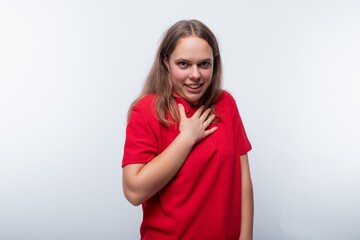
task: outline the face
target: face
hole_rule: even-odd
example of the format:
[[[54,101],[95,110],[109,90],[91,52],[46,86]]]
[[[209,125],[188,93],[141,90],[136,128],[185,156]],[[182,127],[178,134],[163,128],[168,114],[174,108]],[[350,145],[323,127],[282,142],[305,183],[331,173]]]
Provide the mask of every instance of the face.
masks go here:
[[[211,48],[205,40],[194,36],[184,37],[178,40],[176,47],[167,60],[166,58],[166,64],[169,70],[170,80],[172,83],[174,92],[182,97],[192,105],[196,105],[207,89],[211,82],[213,71],[213,53]]]

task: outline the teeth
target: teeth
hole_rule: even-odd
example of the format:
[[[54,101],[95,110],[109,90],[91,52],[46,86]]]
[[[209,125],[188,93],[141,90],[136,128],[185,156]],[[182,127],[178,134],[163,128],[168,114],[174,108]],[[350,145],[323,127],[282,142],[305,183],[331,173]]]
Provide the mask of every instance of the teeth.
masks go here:
[[[200,87],[202,85],[200,84],[188,84],[187,86],[190,88],[195,89]]]

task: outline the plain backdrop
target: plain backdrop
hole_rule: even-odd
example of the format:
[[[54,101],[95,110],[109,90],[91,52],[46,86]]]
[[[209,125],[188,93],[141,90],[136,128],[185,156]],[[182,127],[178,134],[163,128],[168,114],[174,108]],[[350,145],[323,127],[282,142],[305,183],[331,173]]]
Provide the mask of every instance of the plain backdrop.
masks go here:
[[[360,0],[263,0],[219,1],[211,0],[155,1],[76,0],[40,1],[0,0],[0,239],[8,240],[107,239],[139,240],[139,227],[141,220],[141,208],[132,206],[122,195],[121,164],[128,106],[139,93],[151,65],[162,34],[167,28],[180,19],[199,19],[209,26],[218,37],[224,64],[224,88],[231,92],[236,99],[253,148],[249,154],[255,195],[255,240],[360,240],[360,127]]]

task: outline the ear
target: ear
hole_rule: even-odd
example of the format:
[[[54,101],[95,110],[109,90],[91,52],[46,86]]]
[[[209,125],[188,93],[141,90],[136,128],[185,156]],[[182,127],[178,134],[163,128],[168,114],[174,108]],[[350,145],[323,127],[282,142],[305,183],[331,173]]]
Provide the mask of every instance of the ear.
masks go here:
[[[166,55],[165,57],[164,55],[163,62],[167,68],[168,72],[170,70],[169,65],[169,59]]]

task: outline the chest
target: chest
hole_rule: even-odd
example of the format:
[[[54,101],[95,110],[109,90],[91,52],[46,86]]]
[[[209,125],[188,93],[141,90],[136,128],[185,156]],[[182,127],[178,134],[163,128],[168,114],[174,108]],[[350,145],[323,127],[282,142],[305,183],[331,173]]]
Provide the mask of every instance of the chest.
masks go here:
[[[209,128],[218,127],[216,131],[195,145],[189,154],[179,174],[194,175],[201,174],[208,169],[215,169],[219,171],[224,168],[234,167],[234,161],[236,161],[236,156],[235,141],[231,118],[225,109],[220,109],[217,113],[221,117],[219,122],[210,125]],[[164,127],[160,129],[160,136],[158,144],[160,153],[166,149],[176,137],[179,133],[178,127],[173,126],[168,127]]]

